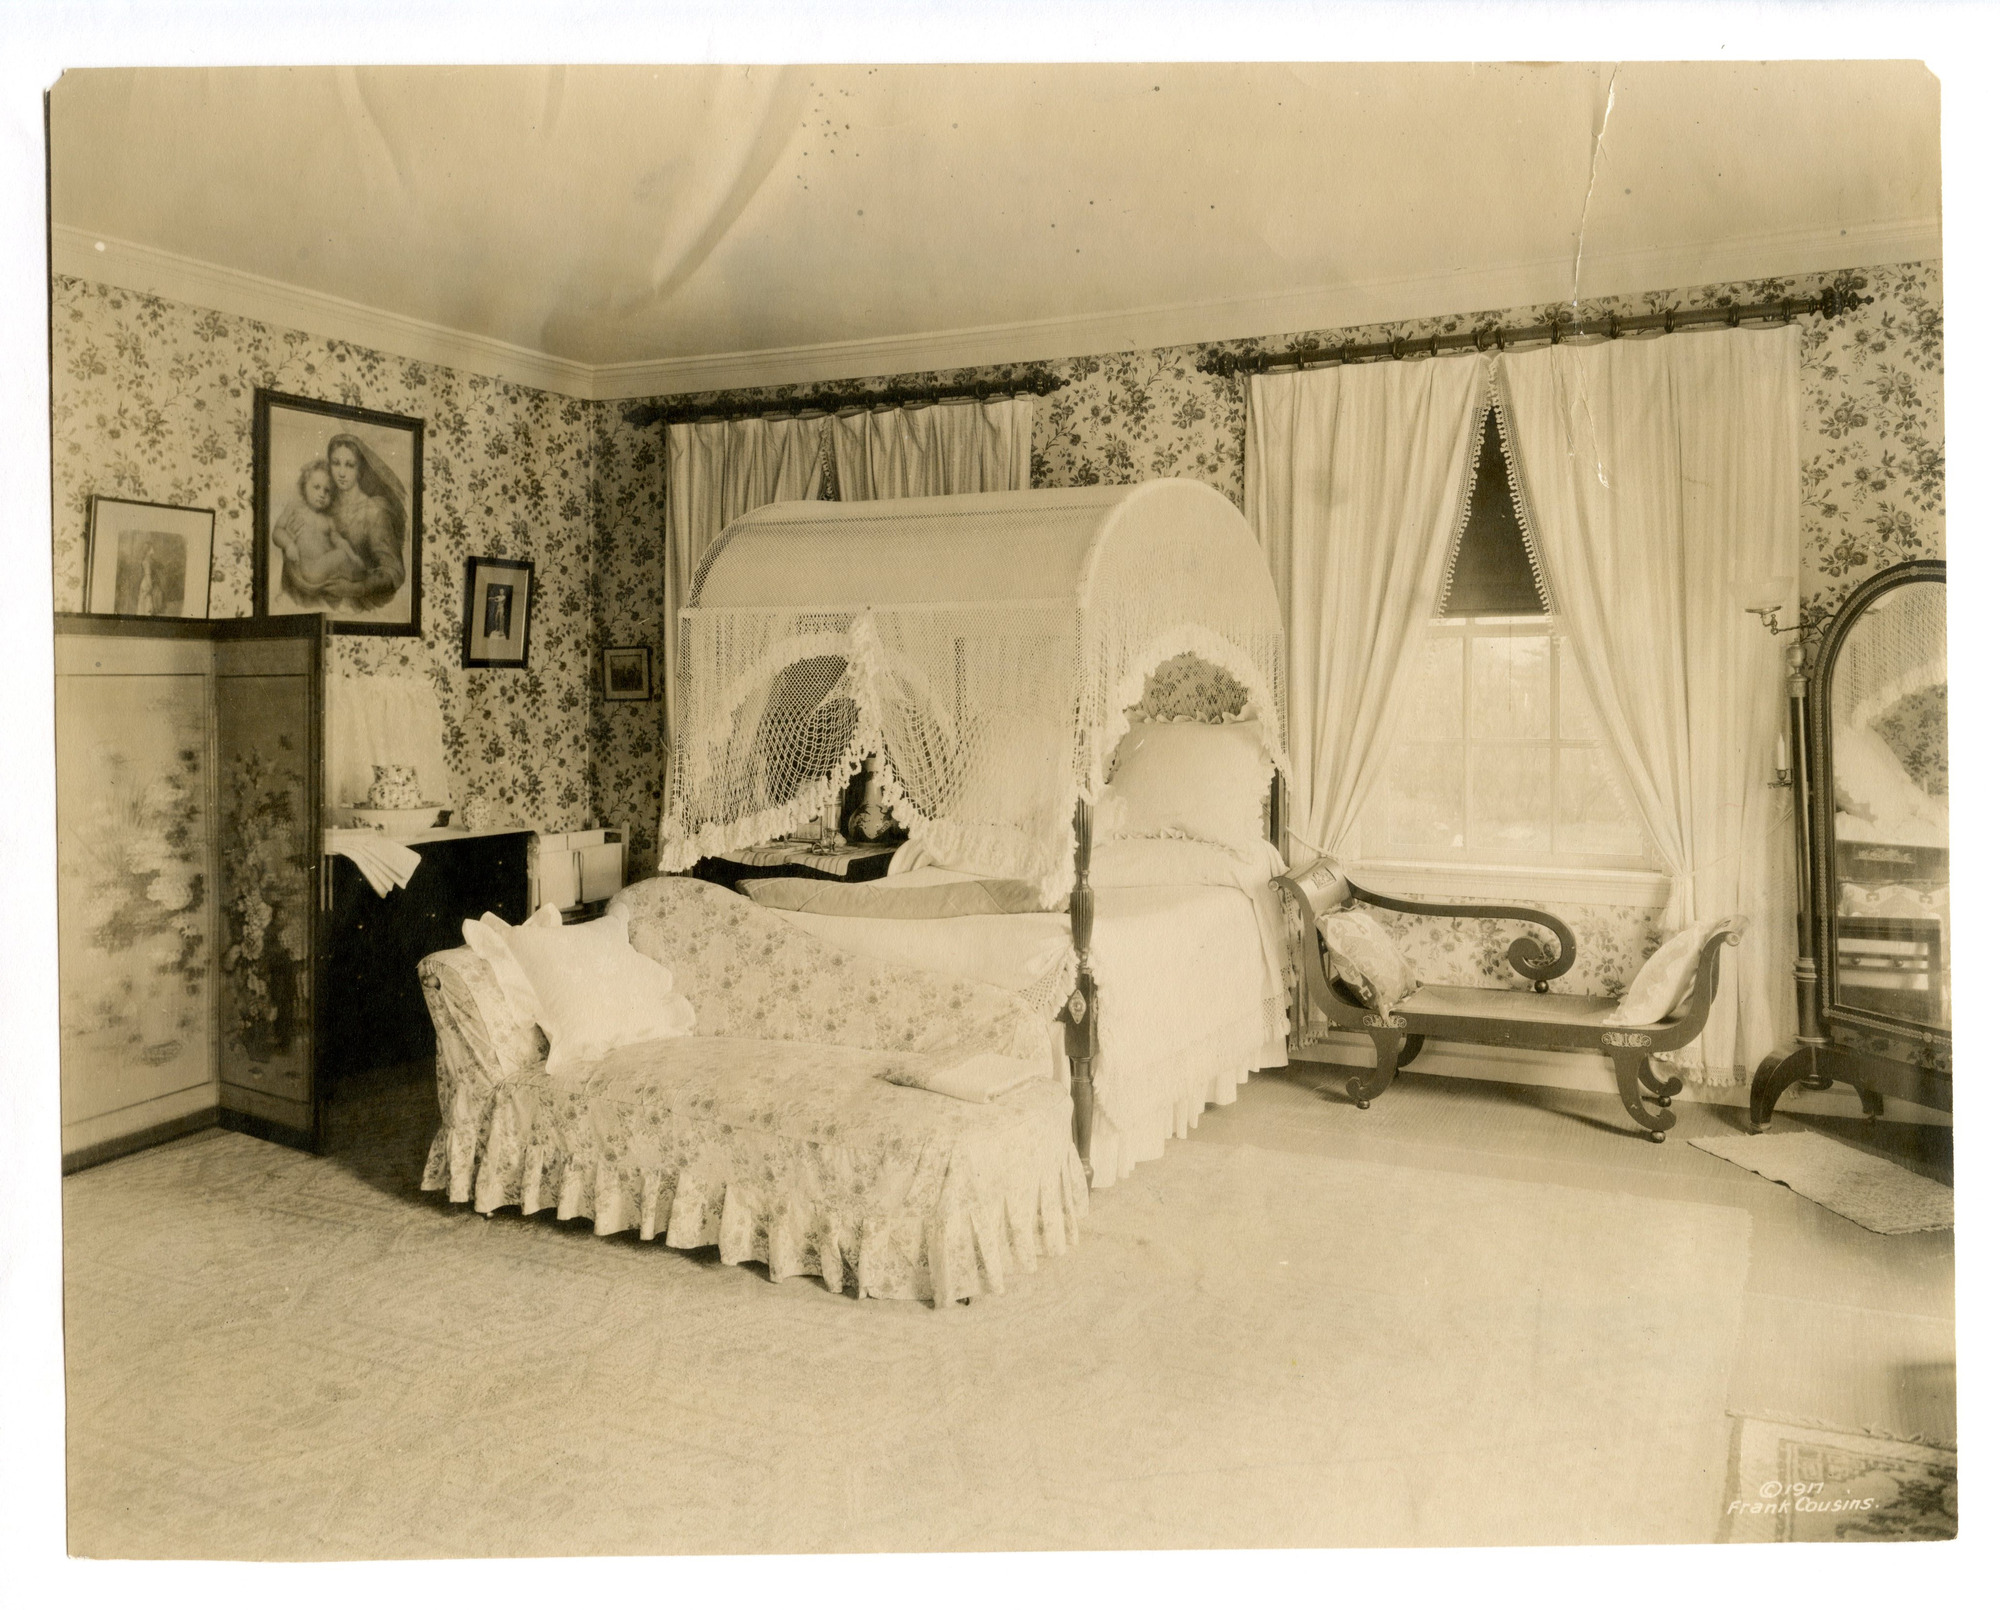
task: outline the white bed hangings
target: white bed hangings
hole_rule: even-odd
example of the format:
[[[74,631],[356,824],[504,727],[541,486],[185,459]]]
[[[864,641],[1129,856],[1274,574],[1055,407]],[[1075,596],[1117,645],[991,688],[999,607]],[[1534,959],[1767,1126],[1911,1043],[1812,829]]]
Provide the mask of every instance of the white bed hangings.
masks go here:
[[[802,828],[869,752],[885,757],[890,804],[913,838],[946,863],[1037,881],[1052,899],[1070,885],[1075,805],[1094,800],[1149,673],[1168,660],[1192,653],[1243,685],[1270,759],[1285,774],[1282,627],[1265,557],[1238,510],[1217,492],[1191,480],[1158,480],[1131,486],[903,499],[883,503],[774,503],[737,519],[707,554],[679,620],[680,685],[686,702],[662,830],[663,871]]]

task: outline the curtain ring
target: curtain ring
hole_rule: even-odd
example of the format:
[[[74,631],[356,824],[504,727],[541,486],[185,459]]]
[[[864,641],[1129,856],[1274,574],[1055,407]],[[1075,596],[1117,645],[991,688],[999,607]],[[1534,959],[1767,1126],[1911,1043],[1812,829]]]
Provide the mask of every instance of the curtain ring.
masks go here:
[[[1670,308],[1664,311],[1662,323],[1663,332],[1670,335],[1674,332],[1674,310]]]
[[[1559,318],[1552,316],[1549,322],[1551,347],[1558,346],[1562,343],[1562,330]]]
[[[1607,317],[1607,335],[1610,340],[1618,340],[1621,336],[1621,320],[1615,313]]]
[[[1434,334],[1430,342],[1430,355],[1433,359],[1438,355],[1439,349],[1439,339],[1438,335]]]
[[[1741,319],[1741,311],[1737,306],[1731,305],[1727,311],[1726,323],[1728,328],[1735,329],[1740,327]]]
[[[1403,355],[1403,337],[1394,337],[1391,342],[1391,357],[1399,361]]]

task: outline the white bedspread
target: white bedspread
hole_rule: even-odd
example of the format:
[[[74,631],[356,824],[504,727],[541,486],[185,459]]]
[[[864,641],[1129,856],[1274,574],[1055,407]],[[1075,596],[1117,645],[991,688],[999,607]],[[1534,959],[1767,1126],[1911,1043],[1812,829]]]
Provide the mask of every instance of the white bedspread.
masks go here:
[[[1100,995],[1100,1042],[1091,1161],[1095,1183],[1107,1185],[1163,1151],[1166,1140],[1186,1133],[1208,1103],[1228,1103],[1253,1069],[1284,1065],[1284,985],[1281,907],[1262,870],[1216,858],[1213,870],[1189,864],[1178,870],[1217,878],[1215,882],[1117,886],[1143,870],[1114,844],[1103,847],[1110,887],[1098,886],[1092,951]],[[834,916],[786,911],[778,915],[829,943],[857,953],[993,983],[1025,994],[1051,1013],[1070,989],[1074,970],[1066,912],[911,920]],[[965,875],[936,869],[895,875],[895,881],[912,885]]]

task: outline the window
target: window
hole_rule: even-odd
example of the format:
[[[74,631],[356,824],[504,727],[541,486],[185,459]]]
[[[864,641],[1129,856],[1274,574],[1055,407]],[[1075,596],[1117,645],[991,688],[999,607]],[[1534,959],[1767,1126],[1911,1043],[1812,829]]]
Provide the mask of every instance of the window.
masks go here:
[[[1629,810],[1557,616],[1550,615],[1508,479],[1495,409],[1485,415],[1467,522],[1409,689],[1399,739],[1372,798],[1364,839],[1372,858],[1517,866],[1640,868],[1651,865],[1643,835]]]

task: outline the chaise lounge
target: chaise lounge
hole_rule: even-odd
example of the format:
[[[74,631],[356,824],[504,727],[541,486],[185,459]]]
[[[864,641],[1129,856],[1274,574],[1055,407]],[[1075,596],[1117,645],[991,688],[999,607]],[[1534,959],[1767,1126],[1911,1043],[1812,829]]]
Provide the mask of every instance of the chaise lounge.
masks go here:
[[[1087,1204],[1087,1185],[1072,1141],[1070,1094],[1052,1056],[1048,1025],[1011,992],[837,951],[732,891],[688,877],[657,877],[621,890],[611,909],[627,914],[632,948],[668,968],[696,1012],[693,1034],[623,1047],[574,1078],[551,1077],[544,1038],[514,1015],[492,966],[469,947],[432,954],[419,967],[438,1038],[437,1074],[442,1121],[422,1183],[486,1214],[505,1206],[591,1219],[598,1235],[631,1229],[677,1248],[717,1245],[724,1263],[764,1262],[773,1278],[817,1274],[831,1290],[944,1303],[1004,1290],[1007,1278],[1071,1247]],[[1034,1064],[1049,1074],[983,1103],[894,1083],[985,1052]]]

